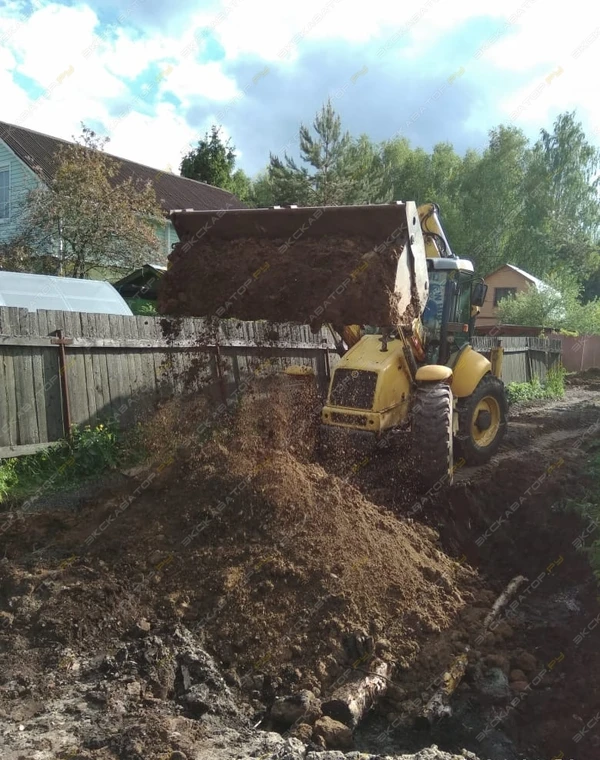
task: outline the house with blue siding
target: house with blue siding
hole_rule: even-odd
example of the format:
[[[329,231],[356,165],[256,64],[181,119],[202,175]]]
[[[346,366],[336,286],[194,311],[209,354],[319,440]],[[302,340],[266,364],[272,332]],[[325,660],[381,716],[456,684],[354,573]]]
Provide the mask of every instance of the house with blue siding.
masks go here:
[[[52,180],[57,169],[57,151],[61,146],[69,144],[67,141],[22,127],[0,121],[0,244],[10,242],[18,233],[29,192],[35,188],[48,183]],[[127,179],[150,181],[155,189],[157,198],[165,214],[164,224],[157,227],[156,231],[165,259],[178,239],[168,215],[172,209],[216,210],[247,207],[230,192],[207,184],[155,169],[120,157],[112,156],[120,164],[116,179],[119,183]]]

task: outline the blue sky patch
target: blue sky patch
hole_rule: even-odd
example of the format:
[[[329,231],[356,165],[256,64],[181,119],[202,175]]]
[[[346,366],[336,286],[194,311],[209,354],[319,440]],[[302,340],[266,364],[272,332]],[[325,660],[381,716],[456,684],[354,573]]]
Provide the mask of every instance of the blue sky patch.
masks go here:
[[[164,93],[162,97],[162,101],[174,105],[175,107],[179,107],[182,105],[182,101],[173,92],[169,91],[169,92]]]
[[[144,108],[139,106],[135,109],[145,113],[152,114],[154,106],[163,99],[160,93],[161,87],[164,81],[167,80],[175,65],[174,62],[164,61],[158,62],[154,61],[143,72],[133,79],[125,80],[129,87],[130,91],[142,101]]]
[[[30,77],[23,74],[17,70],[13,72],[13,81],[27,93],[32,99],[36,99],[42,96],[46,91],[46,87],[36,81]]]
[[[195,31],[194,36],[199,48],[199,52],[197,59],[199,62],[204,63],[223,60],[226,55],[225,49],[217,39],[209,28],[200,28]]]

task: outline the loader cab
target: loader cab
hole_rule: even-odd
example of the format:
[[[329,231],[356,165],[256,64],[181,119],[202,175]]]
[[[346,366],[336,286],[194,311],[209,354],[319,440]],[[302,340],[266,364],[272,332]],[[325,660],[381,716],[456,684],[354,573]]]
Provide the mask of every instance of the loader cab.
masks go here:
[[[472,294],[475,278],[473,265],[469,260],[454,258],[427,258],[429,285],[429,296],[422,318],[426,339],[427,363],[438,364],[447,364],[451,362],[453,355],[472,339],[475,321],[472,315]]]

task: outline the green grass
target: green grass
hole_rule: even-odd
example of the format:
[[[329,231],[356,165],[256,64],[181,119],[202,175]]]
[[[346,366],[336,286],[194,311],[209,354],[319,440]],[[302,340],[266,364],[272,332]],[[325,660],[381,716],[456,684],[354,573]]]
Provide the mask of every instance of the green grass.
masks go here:
[[[131,466],[144,458],[144,449],[137,428],[133,428],[125,435],[120,432],[115,422],[91,426],[73,427],[71,438],[61,440],[51,447],[34,455],[3,460],[0,464],[0,503],[18,501],[32,496],[76,488],[112,469]]]
[[[540,399],[559,399],[564,397],[565,391],[565,381],[566,371],[562,368],[549,371],[545,382],[543,383],[535,376],[531,382],[519,383],[511,383],[507,385],[507,395],[510,403],[515,403]]]

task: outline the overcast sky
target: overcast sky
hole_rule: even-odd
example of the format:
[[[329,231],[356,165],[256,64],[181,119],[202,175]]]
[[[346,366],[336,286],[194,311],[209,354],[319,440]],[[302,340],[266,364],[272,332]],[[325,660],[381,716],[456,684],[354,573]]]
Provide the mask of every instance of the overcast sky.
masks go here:
[[[557,0],[420,0],[408,3],[397,0],[239,0],[201,2],[189,0],[4,1],[0,8],[0,119],[68,139],[80,133],[80,121],[110,137],[109,152],[159,168],[177,172],[182,154],[215,123],[220,123],[237,148],[240,166],[252,175],[266,165],[270,153],[294,152],[300,122],[309,123],[329,95],[349,132],[382,139],[405,134],[413,144],[429,148],[439,141],[451,141],[459,151],[484,146],[488,129],[500,123],[514,123],[534,138],[562,111],[575,109],[593,143],[600,144],[600,100],[597,96],[600,67],[600,3],[582,0],[559,4]]]

